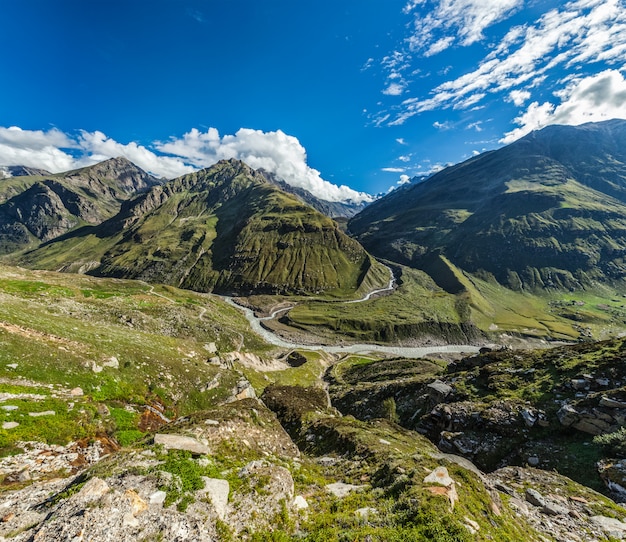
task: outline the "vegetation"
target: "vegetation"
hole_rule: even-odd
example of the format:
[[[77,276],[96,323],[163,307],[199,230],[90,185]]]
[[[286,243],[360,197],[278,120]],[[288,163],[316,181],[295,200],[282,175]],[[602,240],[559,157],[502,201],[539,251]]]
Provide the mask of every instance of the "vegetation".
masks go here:
[[[156,187],[127,206],[115,217],[96,227],[82,229],[56,242],[24,255],[19,261],[31,267],[85,271],[97,275],[140,279],[173,285],[193,290],[250,293],[323,293],[350,297],[362,286],[368,288],[387,280],[387,271],[368,255],[358,243],[344,234],[335,222],[273,185],[260,173],[235,160],[221,162],[209,169],[187,175]]]

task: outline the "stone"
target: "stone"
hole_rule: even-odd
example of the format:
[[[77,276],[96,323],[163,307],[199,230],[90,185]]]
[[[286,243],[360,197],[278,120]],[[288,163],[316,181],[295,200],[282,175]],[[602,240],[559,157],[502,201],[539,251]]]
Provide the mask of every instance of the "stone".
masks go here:
[[[13,363],[11,364],[7,364],[6,367],[14,369],[17,369],[18,365],[17,363]]]
[[[89,502],[97,500],[110,491],[110,488],[106,482],[97,477],[93,477],[85,483],[85,484],[76,495],[76,499],[85,502]]]
[[[4,422],[2,425],[2,429],[8,430],[9,429],[13,429],[19,426],[20,424],[17,422],[12,421],[8,422]]]
[[[110,357],[108,361],[104,362],[102,365],[105,367],[119,369],[119,361],[117,357],[113,356],[111,357]]]
[[[220,520],[224,520],[227,512],[230,489],[229,481],[225,480],[205,477],[202,478],[205,484],[204,489],[200,491],[208,496]]]
[[[535,506],[543,508],[546,504],[544,497],[537,491],[531,488],[527,488],[525,495],[526,501]]]
[[[56,415],[56,412],[51,410],[47,410],[49,411],[35,412],[28,412],[29,416],[34,417],[51,416]]]
[[[584,379],[573,379],[569,382],[574,390],[585,390],[589,389],[590,384],[588,380]]]
[[[370,507],[364,507],[358,509],[354,512],[357,517],[365,521],[369,519],[370,517],[375,516],[378,514],[378,510],[376,508]]]
[[[13,411],[18,410],[19,407],[14,405],[4,405],[0,407],[0,409],[7,411]]]
[[[440,466],[433,470],[429,475],[424,478],[424,483],[435,483],[447,487],[451,486],[455,484],[454,480],[450,477],[446,467]]]
[[[299,495],[294,498],[293,505],[293,507],[298,510],[303,510],[308,509],[309,506],[308,503],[304,497],[300,495]]]
[[[171,434],[160,434],[156,433],[154,437],[154,445],[162,445],[164,449],[175,449],[188,451],[193,454],[204,455],[209,453],[209,447],[194,438],[181,435]]]
[[[525,423],[528,427],[533,427],[537,420],[537,416],[532,412],[528,409],[524,409],[521,411],[521,415]]]
[[[540,461],[538,457],[536,456],[530,456],[528,459],[528,465],[532,467],[536,467],[539,465]]]
[[[593,516],[589,519],[601,528],[605,532],[610,536],[621,540],[626,533],[626,524],[614,518],[603,516],[597,515],[599,516]]]
[[[165,502],[167,495],[168,494],[164,491],[159,490],[151,494],[149,498],[149,504],[152,505],[157,505],[155,506],[161,505]]]
[[[85,395],[81,387],[75,387],[77,388],[73,388],[70,392],[70,395],[76,397]]]
[[[581,418],[577,410],[569,404],[565,404],[559,409],[557,413],[557,417],[562,425],[568,427],[572,425],[577,422]]]
[[[138,494],[138,493],[131,489],[125,490],[125,496],[129,499],[131,507],[131,512],[134,518],[136,517],[148,509],[148,505]]]
[[[475,535],[480,529],[480,525],[475,521],[466,516],[463,518],[464,524],[464,525],[472,535]]]
[[[543,508],[542,507],[542,512],[548,515],[556,516],[563,515],[568,515],[570,511],[567,507],[556,504],[547,502]]]
[[[362,490],[365,486],[361,485],[357,485],[349,484],[341,482],[335,482],[337,483],[332,483],[325,486],[325,489],[332,494],[339,498],[342,498],[346,496],[350,493],[354,491]]]
[[[438,401],[443,401],[447,397],[454,391],[451,386],[437,379],[433,382],[427,385],[428,390],[429,394],[433,400]]]
[[[600,399],[599,404],[599,406],[603,407],[612,408],[617,408],[626,409],[626,402],[618,401],[604,396]]]

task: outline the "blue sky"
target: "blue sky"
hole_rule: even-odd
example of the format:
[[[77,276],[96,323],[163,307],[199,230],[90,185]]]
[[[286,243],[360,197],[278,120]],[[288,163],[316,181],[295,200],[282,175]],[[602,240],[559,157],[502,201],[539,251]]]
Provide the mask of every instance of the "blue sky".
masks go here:
[[[122,154],[143,168],[169,178],[212,164],[220,158],[236,157],[272,171],[328,200],[364,199],[407,180],[512,141],[530,131],[552,123],[573,124],[626,116],[626,0],[300,0],[0,0],[0,79],[0,165],[26,164],[60,172]]]

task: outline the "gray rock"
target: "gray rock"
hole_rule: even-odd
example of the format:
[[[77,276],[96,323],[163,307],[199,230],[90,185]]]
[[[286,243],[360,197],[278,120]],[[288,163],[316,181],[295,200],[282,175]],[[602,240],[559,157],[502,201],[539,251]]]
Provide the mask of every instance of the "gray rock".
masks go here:
[[[563,515],[568,515],[570,511],[569,508],[553,503],[547,502],[543,508],[542,507],[542,512],[548,515],[556,516]]]
[[[530,465],[532,467],[536,467],[539,465],[540,461],[538,457],[536,456],[530,456],[528,459],[528,465]]]
[[[589,519],[600,527],[603,531],[607,533],[608,535],[618,539],[622,539],[626,533],[626,524],[614,518],[603,516],[593,516]]]
[[[539,507],[544,508],[546,504],[544,497],[537,491],[531,488],[526,490],[525,497],[526,501],[535,506]]]
[[[334,495],[339,498],[343,498],[353,491],[357,491],[362,490],[365,486],[361,485],[357,485],[349,484],[341,482],[335,482],[337,483],[332,483],[325,486],[326,490],[330,493]]]
[[[228,506],[228,501],[230,490],[229,482],[226,480],[204,477],[205,486],[201,493],[205,493],[209,497],[218,517],[222,520],[226,517]]]
[[[18,422],[14,422],[12,421],[10,422],[4,422],[2,425],[2,429],[9,430],[7,429],[12,429],[18,427],[20,424]]]
[[[557,413],[557,417],[562,425],[568,427],[572,425],[577,422],[581,418],[577,410],[569,404],[566,404],[561,407]]]
[[[171,434],[155,434],[153,443],[161,445],[166,449],[174,449],[190,451],[191,453],[200,455],[209,454],[209,447],[194,438],[181,435]]]
[[[626,402],[618,401],[604,396],[600,399],[599,404],[601,407],[626,409]]]

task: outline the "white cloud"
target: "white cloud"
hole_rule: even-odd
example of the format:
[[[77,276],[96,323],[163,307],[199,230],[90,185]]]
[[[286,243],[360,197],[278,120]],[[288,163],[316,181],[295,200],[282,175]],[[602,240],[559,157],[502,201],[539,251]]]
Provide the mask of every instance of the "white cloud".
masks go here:
[[[515,106],[519,107],[525,103],[531,97],[531,93],[526,90],[512,90],[509,95],[507,100],[513,102]]]
[[[540,104],[536,102],[531,103],[525,112],[513,121],[520,126],[510,132],[506,133],[500,143],[510,143],[534,130],[539,129],[551,124],[575,125],[617,118],[626,119],[626,80],[620,71],[608,69],[598,74],[574,81],[565,89],[555,94],[562,101],[557,105],[547,102]]]
[[[395,167],[385,167],[380,169],[385,172],[396,173],[403,173],[405,170],[405,168]]]
[[[557,85],[564,69],[574,73],[589,72],[594,63],[605,63],[599,69],[607,65],[622,66],[626,55],[626,7],[623,0],[572,0],[543,14],[535,20],[523,25],[512,27],[499,42],[489,46],[488,52],[475,69],[455,79],[446,81],[433,88],[429,96],[405,100],[389,125],[400,125],[410,118],[423,112],[450,108],[465,109],[473,107],[487,96],[502,92],[506,93],[505,99],[511,101],[519,107],[531,99],[533,89],[541,85]],[[416,35],[411,42],[414,49],[425,51],[440,39],[433,32],[459,26],[458,37],[463,44],[479,38],[484,27],[482,22],[478,24],[476,15],[481,9],[487,11],[497,4],[493,14],[483,21],[490,24],[514,11],[522,4],[521,0],[441,0],[430,13],[416,21]],[[443,22],[443,13],[449,13],[449,25]]]
[[[409,183],[410,181],[411,180],[409,176],[405,174],[404,174],[402,175],[401,175],[399,180],[397,181],[397,185],[401,185]]]
[[[306,152],[298,139],[279,130],[271,132],[242,128],[233,135],[220,136],[217,129],[211,127],[205,132],[201,132],[194,128],[179,138],[173,138],[166,142],[155,143],[157,150],[183,159],[196,167],[207,167],[222,159],[236,158],[243,161],[253,168],[263,168],[275,174],[293,186],[298,186],[309,191],[319,198],[329,201],[346,201],[351,200],[355,202],[372,201],[372,196],[354,190],[346,186],[338,186],[323,179],[318,171],[308,166]]]
[[[411,155],[402,155],[398,157],[398,160],[404,162],[409,162],[411,159]]]
[[[416,13],[414,24],[414,31],[408,40],[410,49],[414,51],[423,51],[426,56],[434,55],[448,48],[456,41],[466,47],[484,38],[483,31],[488,27],[509,17],[523,4],[523,0],[433,0],[428,3],[433,6],[430,11],[425,15],[421,12]],[[405,13],[411,12],[415,7],[425,2],[413,2],[405,7]]]
[[[404,138],[397,138],[396,141],[398,143],[401,145],[407,145],[406,140],[405,142]]]
[[[435,121],[432,126],[439,130],[444,131],[451,129],[451,123],[448,121],[443,122]]]
[[[391,83],[381,92],[386,95],[397,96],[402,94],[405,88],[403,84],[397,83]]]
[[[114,157],[123,156],[145,170],[160,177],[172,178],[191,172],[198,168],[211,166],[221,159],[236,158],[242,160],[255,169],[263,168],[275,174],[290,184],[307,189],[319,198],[331,201],[372,201],[372,196],[354,190],[346,186],[337,186],[323,179],[318,171],[307,166],[306,151],[296,138],[280,131],[268,132],[246,129],[241,129],[235,134],[221,137],[215,128],[209,128],[206,133],[193,129],[181,138],[173,138],[166,142],[154,142],[154,150],[134,142],[120,143],[98,131],[91,132],[81,131],[75,137],[54,129],[45,132],[40,130],[26,130],[16,127],[0,127],[0,165],[22,165],[46,169],[54,173],[86,166]]]

